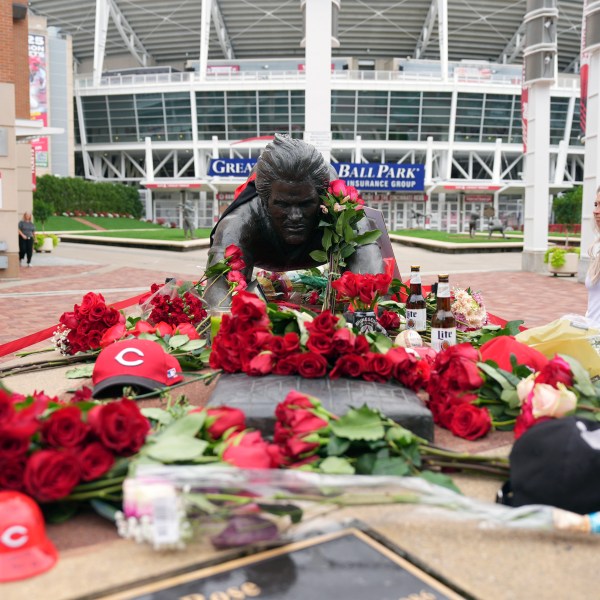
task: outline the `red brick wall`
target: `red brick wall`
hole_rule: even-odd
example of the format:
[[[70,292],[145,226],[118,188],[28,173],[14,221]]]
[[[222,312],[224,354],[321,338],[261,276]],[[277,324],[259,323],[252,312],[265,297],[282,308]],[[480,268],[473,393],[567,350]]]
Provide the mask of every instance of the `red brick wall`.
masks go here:
[[[28,18],[18,21],[14,21],[14,75],[16,102],[16,117],[22,119],[30,119],[29,69],[28,50]]]
[[[12,0],[0,0],[0,48],[3,48],[0,52],[0,82],[5,83],[15,83],[15,78],[14,41],[13,34]]]

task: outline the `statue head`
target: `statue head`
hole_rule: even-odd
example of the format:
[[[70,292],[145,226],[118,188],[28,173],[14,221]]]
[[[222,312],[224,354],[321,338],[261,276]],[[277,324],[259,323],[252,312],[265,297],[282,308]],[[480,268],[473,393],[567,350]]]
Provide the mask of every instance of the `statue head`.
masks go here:
[[[266,147],[257,161],[256,170],[256,189],[267,210],[274,230],[287,244],[296,245],[306,242],[314,233],[318,225],[320,206],[320,195],[326,191],[330,180],[330,167],[316,148],[300,140],[277,134],[274,141]]]

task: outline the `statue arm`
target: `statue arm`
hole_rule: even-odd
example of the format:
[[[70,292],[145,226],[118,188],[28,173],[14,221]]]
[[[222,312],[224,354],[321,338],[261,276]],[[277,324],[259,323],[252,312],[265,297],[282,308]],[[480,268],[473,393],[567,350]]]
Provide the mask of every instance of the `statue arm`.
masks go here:
[[[246,267],[242,272],[248,283],[251,279],[254,262],[252,255],[249,249],[249,232],[247,215],[242,214],[248,211],[240,210],[245,207],[240,208],[222,218],[218,224],[213,237],[213,241],[208,253],[207,268],[224,259],[224,254],[227,247],[233,244],[241,249]],[[208,307],[221,306],[229,306],[231,302],[231,296],[229,292],[229,286],[226,276],[221,275],[208,279],[204,298]]]
[[[347,269],[355,273],[368,273],[377,274],[385,271],[381,250],[377,242],[371,242],[357,247],[355,253],[350,256],[347,262]],[[357,223],[357,230],[359,234],[369,231],[374,229],[368,218],[366,216]]]

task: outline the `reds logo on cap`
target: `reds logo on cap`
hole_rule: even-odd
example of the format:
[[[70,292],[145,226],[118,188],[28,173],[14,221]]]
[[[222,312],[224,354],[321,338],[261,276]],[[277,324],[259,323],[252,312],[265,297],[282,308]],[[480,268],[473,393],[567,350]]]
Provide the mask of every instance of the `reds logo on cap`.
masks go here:
[[[113,343],[101,351],[95,363],[92,378],[94,386],[93,397],[98,398],[117,397],[121,396],[125,387],[131,387],[137,392],[143,393],[158,390],[183,380],[180,374],[181,368],[176,358],[165,352],[158,342],[136,338]]]
[[[19,492],[11,491],[0,491],[0,582],[5,582],[23,579],[39,574],[51,568],[57,560],[57,551],[51,542],[46,536],[44,522],[41,512],[37,504],[29,497]]]

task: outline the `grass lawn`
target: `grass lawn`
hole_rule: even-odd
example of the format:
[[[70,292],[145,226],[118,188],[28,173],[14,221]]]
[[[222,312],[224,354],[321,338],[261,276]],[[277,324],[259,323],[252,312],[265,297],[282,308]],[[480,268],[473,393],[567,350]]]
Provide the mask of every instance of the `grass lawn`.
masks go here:
[[[475,243],[490,242],[494,243],[501,242],[520,241],[518,240],[505,239],[495,232],[489,240],[487,236],[477,236],[473,239],[467,234],[456,234],[432,230],[427,230],[410,229],[406,230],[396,230],[389,233],[407,237],[411,237],[436,241],[454,243]]]
[[[50,216],[47,220],[44,226],[45,231],[66,231],[87,230],[92,228],[79,222],[70,217],[58,216]]]
[[[173,229],[160,227],[146,231],[130,231],[108,232],[102,232],[98,231],[81,233],[90,237],[108,237],[134,239],[154,240],[175,241],[184,241],[184,233],[182,229]],[[194,234],[196,238],[209,238],[211,229],[196,229]]]
[[[133,219],[117,217],[113,218],[105,217],[81,217],[85,220],[106,229],[116,229],[120,230],[131,229],[161,229],[162,226]],[[73,231],[94,230],[90,227],[82,223],[71,217],[57,216],[52,216],[45,222],[45,231]]]

